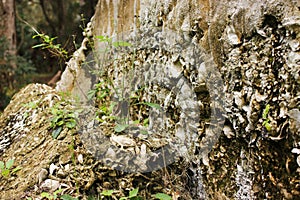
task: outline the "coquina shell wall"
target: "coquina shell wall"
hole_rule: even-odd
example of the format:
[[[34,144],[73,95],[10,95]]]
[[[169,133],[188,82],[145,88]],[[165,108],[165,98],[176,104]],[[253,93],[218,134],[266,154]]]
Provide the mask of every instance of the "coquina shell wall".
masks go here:
[[[174,0],[156,1],[140,1],[136,0],[128,1],[117,0],[113,1],[100,1],[91,24],[93,36],[109,36],[121,39],[133,37],[139,38],[139,44],[146,46],[148,41],[158,41],[152,33],[159,29],[163,33],[173,32],[178,38],[170,42],[169,46],[184,45],[187,40],[199,47],[200,51],[199,56],[204,63],[212,62],[215,70],[221,74],[222,83],[219,92],[224,92],[224,101],[217,110],[223,113],[218,125],[222,133],[210,152],[205,150],[200,159],[193,160],[199,164],[197,170],[201,170],[204,192],[206,196],[212,199],[221,198],[254,199],[268,198],[275,199],[282,198],[291,199],[299,195],[300,148],[299,129],[299,120],[300,46],[300,6],[299,1],[268,0],[260,1],[212,1],[200,0],[178,1]],[[162,80],[160,71],[168,72],[171,77],[182,73],[196,95],[196,101],[200,108],[199,112],[206,112],[210,115],[213,99],[207,92],[211,94],[206,83],[206,89],[201,89],[201,67],[194,64],[194,57],[187,51],[182,51],[178,57],[174,51],[164,51],[158,48],[157,51],[138,51],[135,60],[135,66],[141,66],[147,62],[156,68],[145,68],[144,75],[148,73],[144,81],[148,81],[151,86],[143,98],[150,100],[155,97],[159,104],[169,95],[163,92],[164,88],[154,87],[155,79]],[[122,52],[123,61],[118,63],[120,67],[107,70],[116,84],[124,77],[124,73],[131,63],[125,63],[133,56],[132,52]],[[179,97],[174,97],[174,101],[169,101],[170,107],[180,119],[183,110],[175,100],[181,98],[186,99],[183,93],[179,93]],[[194,137],[201,144],[201,138],[213,138],[205,131]],[[190,122],[177,120],[179,127]],[[101,50],[102,44],[96,41],[95,48]],[[193,108],[195,102],[183,101]],[[174,66],[170,72],[166,68],[170,65]],[[264,110],[267,116],[263,118]],[[196,128],[201,128],[201,122]],[[210,66],[206,64],[206,71]],[[268,113],[265,107],[269,107]]]

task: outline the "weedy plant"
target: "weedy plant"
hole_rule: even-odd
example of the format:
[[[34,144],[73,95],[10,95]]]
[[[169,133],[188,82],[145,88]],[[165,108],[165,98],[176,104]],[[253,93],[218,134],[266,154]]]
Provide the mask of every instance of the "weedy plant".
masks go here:
[[[64,191],[61,189],[59,189],[55,191],[54,190],[53,194],[51,194],[47,192],[42,192],[40,196],[42,197],[40,198],[45,198],[49,200],[56,200],[58,198],[62,200],[78,200],[78,198],[75,198],[67,194],[62,195],[58,195]]]
[[[12,167],[14,163],[14,159],[12,159],[8,160],[8,161],[4,163],[3,161],[0,161],[0,167],[1,175],[4,177],[8,177],[13,174],[14,174],[18,171],[22,169],[22,168],[18,166],[14,168],[12,168]]]
[[[139,189],[140,188],[135,188],[131,190],[130,189],[128,196],[125,196],[118,199],[120,200],[143,200],[145,199],[138,195]],[[100,199],[110,198],[114,198],[113,197],[114,190],[105,190],[100,193]],[[153,198],[161,200],[172,200],[172,197],[164,193],[158,193],[154,195],[152,195]],[[114,199],[116,199],[115,196]]]
[[[172,197],[167,194],[163,193],[157,193],[157,195],[156,193],[154,197],[157,199],[162,200],[172,200]]]
[[[138,110],[142,108],[149,107],[157,109],[161,109],[159,104],[148,102],[138,101],[141,100],[140,95],[135,94],[140,93],[146,88],[139,89],[138,91],[131,91],[132,94],[126,94],[125,89],[125,80],[122,80],[120,86],[116,87],[110,77],[105,71],[101,71],[101,69],[105,69],[108,60],[109,66],[112,61],[114,65],[118,58],[110,56],[111,52],[116,49],[124,48],[132,46],[129,42],[119,41],[114,42],[113,39],[105,36],[95,36],[94,40],[95,39],[99,41],[104,47],[100,50],[98,52],[94,52],[95,57],[100,60],[95,61],[100,65],[100,70],[91,73],[98,75],[100,82],[94,85],[94,89],[90,90],[87,95],[90,100],[94,98],[99,110],[98,110],[96,119],[102,122],[107,121],[115,123],[114,130],[115,132],[119,133],[127,129],[131,125],[140,125],[147,126],[149,122],[148,117],[142,117],[138,118],[132,116],[132,110]],[[132,68],[134,68],[134,61],[132,61]],[[131,74],[127,74],[129,79]],[[135,107],[135,109],[131,108]]]
[[[52,128],[52,135],[53,139],[56,139],[59,135],[63,129],[65,127],[69,129],[72,129],[76,127],[78,119],[79,113],[83,110],[81,109],[77,109],[70,105],[73,103],[69,100],[70,98],[70,94],[64,93],[60,93],[61,100],[58,102],[52,107],[50,109],[52,116],[50,120],[51,124],[50,123],[50,128]]]
[[[37,32],[37,35],[35,35],[31,38],[40,38],[42,41],[42,43],[36,45],[31,48],[40,48],[49,50],[50,53],[55,56],[59,58],[67,59],[69,56],[68,57],[68,53],[63,47],[62,49],[61,44],[55,44],[54,40],[58,38],[56,37],[51,37],[45,34],[42,34]]]
[[[268,103],[263,111],[262,117],[264,121],[263,121],[262,125],[266,128],[267,131],[271,131],[271,127],[272,128],[270,123],[270,119],[268,118],[268,114],[270,109],[270,105]]]
[[[71,129],[75,128],[77,124],[78,116],[81,111],[80,109],[78,110],[74,110],[71,108],[66,107],[68,106],[62,106],[61,103],[57,103],[51,108],[51,112],[53,116],[51,119],[51,123],[50,126],[52,129],[52,135],[53,139],[56,139],[59,135],[63,129],[65,127],[69,129]]]
[[[137,188],[135,188],[130,191],[129,190],[129,195],[124,197],[119,198],[119,200],[142,200],[142,197],[139,197],[138,194],[139,189]],[[115,191],[113,190],[105,190],[100,193],[100,199],[116,199],[116,197],[114,195]]]

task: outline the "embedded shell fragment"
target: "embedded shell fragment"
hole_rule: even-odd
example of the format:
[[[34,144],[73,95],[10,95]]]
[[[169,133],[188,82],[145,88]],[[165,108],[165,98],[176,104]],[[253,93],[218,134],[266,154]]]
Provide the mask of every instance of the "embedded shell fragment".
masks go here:
[[[136,142],[132,139],[126,136],[122,135],[113,135],[110,137],[110,141],[114,144],[120,145],[122,147],[120,148],[134,146],[136,145]]]

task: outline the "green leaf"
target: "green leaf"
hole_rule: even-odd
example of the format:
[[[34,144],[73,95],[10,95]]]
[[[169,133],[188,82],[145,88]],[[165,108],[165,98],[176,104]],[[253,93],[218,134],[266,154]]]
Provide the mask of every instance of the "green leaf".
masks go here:
[[[62,126],[60,126],[58,127],[52,131],[52,138],[55,139],[58,137],[62,130]]]
[[[13,165],[14,163],[14,159],[11,159],[7,161],[6,164],[6,169],[10,169]]]
[[[53,193],[53,199],[56,200],[58,196],[58,194],[62,192],[64,190],[61,189],[59,189],[54,192]]]
[[[270,125],[267,121],[266,123],[263,123],[263,124],[267,130],[267,131],[271,131],[272,128],[271,123]]]
[[[127,200],[129,198],[125,197],[122,197],[118,200]]]
[[[102,90],[102,94],[101,92],[100,96],[98,96],[96,97],[100,100],[106,97],[107,96],[108,96],[107,90]]]
[[[48,45],[43,43],[41,44],[40,44],[32,46],[32,48],[35,48],[44,47]]]
[[[3,161],[0,161],[0,170],[3,170],[5,167],[5,165]]]
[[[117,124],[114,128],[115,132],[116,132],[118,133],[123,131],[130,125],[126,124]]]
[[[147,127],[149,124],[149,118],[147,118],[143,120],[143,126]]]
[[[6,169],[2,170],[1,174],[5,177],[7,177],[9,175],[10,171],[9,169]]]
[[[63,194],[65,195],[60,196],[60,199],[65,200],[78,200],[78,198],[74,198],[71,196],[67,194]]]
[[[270,106],[271,105],[267,104],[263,112],[263,116],[262,114],[263,119],[267,119],[267,116],[269,112]]]
[[[107,113],[107,109],[108,110],[106,105],[104,105],[100,107],[100,109],[103,113]]]
[[[129,192],[129,198],[136,197],[138,193],[139,189],[140,188],[136,188],[132,190]]]
[[[56,126],[58,121],[63,117],[59,116],[54,116],[51,120],[51,127],[55,127]]]
[[[54,108],[53,106],[51,109],[51,114],[56,115],[57,113],[57,108],[56,104]]]
[[[95,38],[99,39],[100,42],[111,42],[112,40],[112,39],[106,36],[95,36]]]
[[[61,120],[57,122],[56,125],[57,126],[62,126],[65,122],[62,120]]]
[[[72,119],[71,119],[67,122],[66,123],[66,127],[70,129],[71,129],[75,127],[77,123],[76,120]]]
[[[115,190],[105,190],[101,192],[101,195],[106,196],[112,196],[112,195],[114,191]]]
[[[46,192],[42,192],[41,195],[42,198],[52,199],[53,198],[51,194],[50,196],[50,194]]]
[[[11,173],[14,173],[22,169],[22,167],[18,166],[17,167],[13,169]]]
[[[141,123],[140,122],[139,120],[135,120],[134,122],[133,120],[133,124],[137,125]]]
[[[111,44],[115,47],[123,47],[132,46],[132,44],[124,41],[117,41],[119,42],[114,42]]]
[[[70,118],[75,118],[76,116],[74,112],[67,114],[67,116],[65,117]]]
[[[54,47],[52,48],[59,49],[60,49],[61,44],[57,44],[52,46]]]
[[[37,37],[43,37],[45,35],[43,34],[38,34],[31,37],[34,39]]]
[[[61,189],[56,190],[53,194],[56,195],[62,192],[64,190]]]
[[[172,200],[172,197],[166,194],[162,193],[158,193],[155,195],[155,199],[156,198],[160,200]]]

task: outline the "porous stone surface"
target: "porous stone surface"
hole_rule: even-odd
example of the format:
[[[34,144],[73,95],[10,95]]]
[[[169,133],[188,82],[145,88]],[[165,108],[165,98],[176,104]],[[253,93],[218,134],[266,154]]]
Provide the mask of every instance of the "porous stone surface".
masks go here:
[[[212,150],[207,157],[200,154],[202,159],[201,167],[206,198],[214,199],[219,198],[224,199],[231,198],[244,199],[267,198],[276,199],[281,198],[292,199],[299,195],[299,166],[297,162],[298,154],[291,150],[299,148],[299,74],[300,70],[299,59],[299,42],[300,14],[298,1],[274,1],[270,0],[258,1],[125,1],[103,2],[99,4],[94,21],[94,35],[106,35],[115,37],[119,40],[126,40],[131,37],[138,36],[139,46],[149,51],[137,51],[138,56],[134,58],[136,68],[141,69],[147,62],[149,67],[136,76],[141,76],[143,80],[151,85],[145,95],[145,99],[150,99],[149,94],[162,105],[166,103],[161,100],[170,94],[166,86],[169,82],[167,77],[175,77],[182,73],[185,79],[195,93],[199,101],[207,108],[210,104],[202,98],[210,87],[206,85],[207,89],[199,92],[195,86],[201,84],[199,65],[194,65],[194,56],[185,52],[180,52],[181,60],[179,64],[173,59],[177,54],[172,50],[172,45],[184,46],[186,41],[196,45],[202,50],[198,55],[212,58],[216,66],[222,77],[225,98],[223,106],[226,118],[222,134]],[[116,67],[112,65],[108,70],[114,81],[123,76],[118,73],[126,65],[126,61]],[[173,103],[171,107],[175,116],[183,112],[180,104]],[[165,81],[162,90],[160,85],[156,91],[152,86],[159,83],[161,78]],[[262,117],[266,106],[270,107],[266,120]],[[200,137],[196,137],[201,145],[202,140],[209,137],[202,136],[200,131]],[[174,122],[181,126],[183,121],[177,118]],[[174,33],[178,38],[172,41],[170,33]],[[267,131],[265,124],[267,119],[270,126]],[[163,41],[155,43],[159,37],[164,38]],[[102,42],[98,42],[98,48],[101,49]],[[202,192],[198,191],[199,196],[193,198],[200,198]],[[151,31],[158,33],[151,36]],[[127,54],[123,60],[127,58],[131,56]],[[178,96],[186,95],[178,92]],[[155,52],[155,45],[159,46]],[[112,19],[107,22],[103,19]],[[211,66],[206,65],[206,70]],[[193,107],[193,102],[188,103]],[[167,33],[168,37],[162,34]],[[169,67],[172,72],[168,72]],[[166,41],[167,45],[162,43]]]
[[[112,123],[103,123],[99,132],[109,136],[114,144],[97,142],[92,134],[76,139],[79,154],[84,155],[84,164],[78,159],[84,175],[90,173],[92,177],[83,179],[82,192],[86,192],[91,188],[97,191],[114,188],[121,188],[118,195],[123,195],[125,188],[140,187],[142,193],[150,199],[151,195],[147,194],[148,188],[143,186],[142,182],[147,180],[154,192],[166,192],[175,198],[179,196],[183,199],[296,199],[300,194],[300,145],[299,118],[300,49],[300,2],[293,0],[209,1],[205,0],[189,1],[166,0],[162,1],[115,0],[117,1],[99,1],[95,15],[91,23],[89,39],[93,36],[104,36],[113,37],[113,42],[125,41],[133,45],[122,48],[117,47],[103,53],[107,45],[96,37],[94,49],[98,54],[92,54],[81,47],[80,56],[69,62],[70,70],[65,72],[56,90],[61,91],[71,91],[76,96],[85,97],[91,87],[91,83],[106,82],[108,77],[116,88],[122,88],[122,98],[130,100],[130,95],[139,91],[138,96],[139,101],[156,103],[160,105],[164,114],[136,103],[130,111],[133,120],[149,117],[149,135],[143,137],[139,133],[133,142],[132,136],[126,139],[132,141],[129,146],[116,140],[124,135],[115,136]],[[118,152],[129,151],[129,155],[145,150],[149,153],[160,147],[161,143],[155,147],[155,141],[170,141],[183,157],[169,167],[168,177],[162,170],[155,171],[150,174],[127,175],[102,166],[81,149],[85,149],[94,155],[99,148],[122,163],[124,158],[118,157]],[[27,144],[24,139],[19,140],[20,130],[25,133],[27,129],[19,126],[21,121],[8,116],[19,116],[18,111],[26,109],[20,106],[13,109],[20,101],[18,97],[9,106],[1,117],[1,135],[0,147],[5,159],[15,155],[6,152],[18,152],[16,145]],[[80,69],[91,65],[81,64],[87,61],[93,61],[95,69],[101,74],[95,82],[94,76],[87,74],[88,69]],[[19,95],[34,95],[24,102],[32,101],[45,93],[33,93],[25,89]],[[106,99],[85,106],[87,112],[105,103]],[[75,86],[78,76],[80,81],[87,81],[85,87]],[[28,129],[40,130],[33,123],[28,125]],[[81,181],[80,177],[67,176],[70,180]],[[176,146],[176,141],[185,140],[185,145]],[[2,179],[7,193],[8,184],[7,180]],[[29,116],[34,117],[36,111],[30,109]],[[134,163],[147,168],[149,163]],[[91,168],[86,168],[85,163],[94,163]],[[38,86],[42,90],[51,91],[43,86]],[[16,178],[22,178],[21,170]],[[48,158],[48,169],[52,159]],[[165,177],[174,178],[175,183]],[[165,183],[155,187],[159,181]],[[22,165],[19,158],[16,165]],[[60,141],[69,143],[67,138]],[[93,129],[86,128],[86,133]],[[116,113],[123,111],[117,108]],[[48,152],[56,152],[54,148]],[[118,99],[116,94],[112,99]],[[47,142],[52,137],[47,136]],[[52,162],[58,166],[57,161]]]

